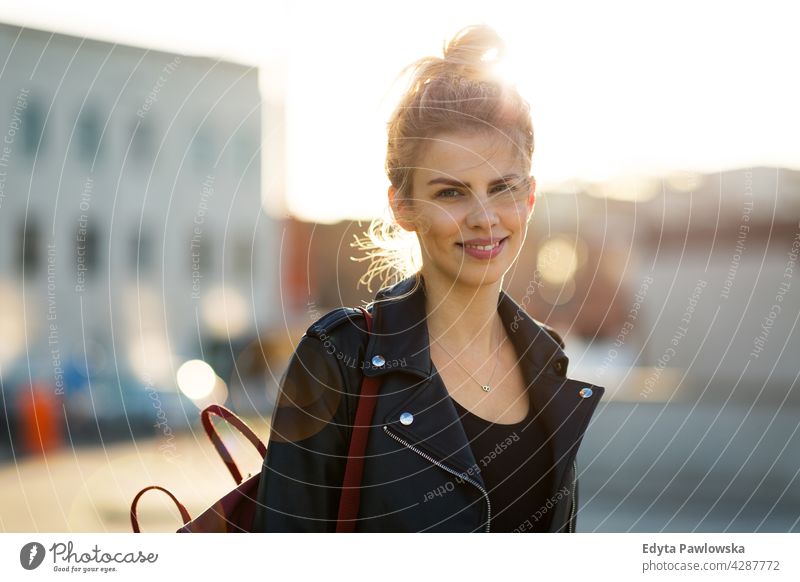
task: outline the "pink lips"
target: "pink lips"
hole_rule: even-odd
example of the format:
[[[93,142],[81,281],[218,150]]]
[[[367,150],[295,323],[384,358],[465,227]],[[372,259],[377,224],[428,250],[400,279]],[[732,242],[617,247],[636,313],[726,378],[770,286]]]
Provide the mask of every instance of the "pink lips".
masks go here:
[[[458,243],[463,249],[466,254],[477,259],[490,259],[498,255],[504,248],[507,237],[502,239],[488,239],[483,238],[477,239],[472,239],[463,243]],[[468,245],[490,246],[495,244],[497,245],[490,249],[483,249]],[[497,240],[501,241],[497,244]]]

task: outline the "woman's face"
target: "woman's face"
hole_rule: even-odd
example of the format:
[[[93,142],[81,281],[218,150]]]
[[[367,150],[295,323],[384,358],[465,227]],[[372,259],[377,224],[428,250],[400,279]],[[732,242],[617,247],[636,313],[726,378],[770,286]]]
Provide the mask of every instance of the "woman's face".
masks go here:
[[[535,179],[525,174],[523,163],[515,146],[497,131],[476,133],[441,133],[426,141],[413,169],[412,200],[400,202],[393,187],[389,188],[389,197],[394,209],[396,220],[404,229],[416,231],[421,246],[423,263],[422,272],[425,277],[473,286],[492,284],[500,281],[519,255],[527,232],[527,226],[534,204]]]

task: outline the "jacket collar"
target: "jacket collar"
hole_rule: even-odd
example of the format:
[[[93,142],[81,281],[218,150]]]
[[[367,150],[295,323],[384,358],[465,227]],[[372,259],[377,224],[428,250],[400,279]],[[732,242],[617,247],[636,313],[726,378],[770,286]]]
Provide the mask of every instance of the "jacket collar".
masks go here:
[[[425,378],[431,377],[432,367],[426,314],[424,277],[415,275],[379,292],[372,303],[374,320],[372,334],[368,345],[365,375],[376,376],[400,370]],[[563,370],[567,370],[568,358],[555,339],[528,315],[505,291],[501,290],[498,299],[498,311],[523,365],[532,370],[543,370],[559,361]],[[379,355],[385,362],[383,366],[370,366],[372,358]]]
[[[424,280],[421,276],[414,276],[378,293],[375,300],[390,299],[373,303],[373,327],[367,347],[364,374],[370,376],[407,373],[422,379],[411,386],[401,382],[399,391],[381,390],[385,404],[381,416],[374,419],[432,457],[472,476],[477,464],[457,412],[441,379],[433,376],[425,309]],[[546,369],[560,359],[562,374],[566,373],[568,359],[558,343],[515,302],[502,290],[498,299],[498,311],[517,352],[533,406],[541,413],[541,421],[550,437],[549,445],[555,470],[554,485],[560,483],[571,456],[575,453],[598,402],[604,391],[602,387],[560,376]],[[398,421],[402,413],[411,413],[414,419],[409,425]],[[587,386],[593,390],[593,397],[582,398],[579,391]],[[483,484],[479,472],[475,479]]]

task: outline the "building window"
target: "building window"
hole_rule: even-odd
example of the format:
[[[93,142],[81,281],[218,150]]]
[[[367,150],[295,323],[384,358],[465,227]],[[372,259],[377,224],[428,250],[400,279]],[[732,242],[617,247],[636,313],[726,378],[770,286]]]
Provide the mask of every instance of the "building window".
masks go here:
[[[144,275],[151,271],[153,263],[153,242],[149,231],[145,229],[141,230],[137,230],[131,233],[129,248],[129,263],[132,274],[138,273]]]
[[[100,155],[100,143],[102,131],[102,125],[99,113],[94,109],[90,107],[86,107],[80,113],[76,130],[77,147],[82,158],[87,161],[92,162]]]
[[[32,157],[36,152],[40,142],[44,145],[44,132],[45,110],[38,100],[34,99],[30,99],[27,104],[21,115],[22,135],[22,147],[25,154]]]
[[[213,142],[211,130],[205,125],[199,128],[192,142],[191,147],[192,158],[196,169],[208,171],[215,162],[213,148]]]
[[[76,267],[79,275],[79,279],[84,277],[87,279],[93,277],[97,269],[98,261],[98,239],[96,229],[89,224],[81,223],[78,228],[76,234]]]
[[[233,246],[233,255],[232,259],[234,275],[241,280],[245,280],[249,279],[252,265],[252,255],[253,253],[250,238],[238,237]]]
[[[137,118],[132,124],[130,149],[131,157],[140,162],[148,162],[152,157],[155,150],[155,137],[154,125],[152,121],[144,121]]]
[[[260,144],[252,135],[239,133],[234,140],[233,146],[234,148],[234,156],[235,170],[237,174],[246,170],[249,163],[251,168],[258,165],[257,151]]]
[[[35,275],[38,270],[41,259],[41,239],[40,230],[37,222],[30,216],[26,216],[18,228],[18,243],[16,256],[18,272],[27,278]]]
[[[192,278],[204,279],[208,278],[213,264],[212,255],[213,250],[210,239],[210,233],[200,228],[194,227],[191,232],[190,247],[190,261]]]

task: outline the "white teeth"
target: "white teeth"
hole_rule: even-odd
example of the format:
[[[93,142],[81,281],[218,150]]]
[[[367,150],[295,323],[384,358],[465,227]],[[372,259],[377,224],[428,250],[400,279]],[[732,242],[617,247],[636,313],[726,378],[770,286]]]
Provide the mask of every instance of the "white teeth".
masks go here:
[[[465,244],[464,246],[466,247],[478,249],[480,250],[489,251],[499,246],[500,242],[498,242],[491,245],[479,245]]]

